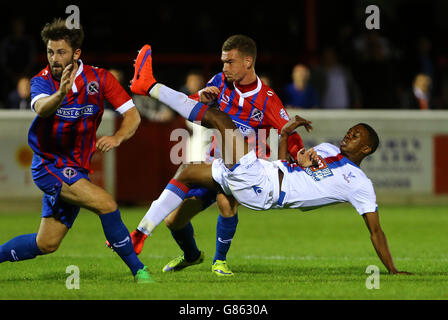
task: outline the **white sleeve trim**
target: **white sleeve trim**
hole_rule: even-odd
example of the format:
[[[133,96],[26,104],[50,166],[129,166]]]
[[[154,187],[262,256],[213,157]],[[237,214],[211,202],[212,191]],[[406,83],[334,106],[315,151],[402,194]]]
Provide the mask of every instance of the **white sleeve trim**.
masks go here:
[[[129,100],[123,104],[118,108],[115,110],[121,114],[123,114],[130,109],[135,106],[132,99]]]
[[[47,94],[43,93],[41,94],[40,94],[34,97],[31,102],[31,108],[34,112],[35,111],[34,106],[34,105],[37,101],[38,100],[42,98],[50,96]]]

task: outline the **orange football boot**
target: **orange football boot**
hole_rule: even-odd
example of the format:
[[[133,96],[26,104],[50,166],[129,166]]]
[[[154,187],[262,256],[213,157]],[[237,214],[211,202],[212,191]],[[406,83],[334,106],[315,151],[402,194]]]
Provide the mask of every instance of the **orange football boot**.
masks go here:
[[[138,255],[140,254],[143,248],[144,242],[148,236],[142,232],[137,229],[130,234],[135,253]],[[106,240],[106,246],[110,248],[113,252],[114,251],[113,247],[110,243],[110,242]]]
[[[146,44],[142,48],[139,52],[134,65],[134,75],[130,85],[131,90],[134,94],[143,95],[149,95],[148,91],[150,90],[153,85],[157,83],[153,75],[152,66],[152,51],[150,45]]]
[[[144,233],[136,229],[130,234],[134,249],[135,252],[138,256],[141,252],[145,241],[148,236]]]

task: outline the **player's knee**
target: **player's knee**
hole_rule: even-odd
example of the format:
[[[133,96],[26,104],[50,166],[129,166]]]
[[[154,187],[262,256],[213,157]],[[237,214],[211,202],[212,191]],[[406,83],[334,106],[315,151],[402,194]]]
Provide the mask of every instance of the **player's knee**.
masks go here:
[[[49,254],[55,252],[59,248],[60,242],[61,241],[55,240],[37,240],[37,245],[40,251],[44,254]]]
[[[188,185],[193,177],[194,173],[193,166],[189,164],[185,164],[182,169],[179,173],[176,178],[176,180],[186,185]]]
[[[118,206],[116,202],[111,198],[106,200],[102,204],[100,209],[99,207],[99,213],[101,214],[105,214],[113,212],[117,210],[118,208]]]
[[[167,227],[171,230],[173,229],[174,225],[174,218],[170,216],[169,216],[165,218],[164,222],[166,226]]]

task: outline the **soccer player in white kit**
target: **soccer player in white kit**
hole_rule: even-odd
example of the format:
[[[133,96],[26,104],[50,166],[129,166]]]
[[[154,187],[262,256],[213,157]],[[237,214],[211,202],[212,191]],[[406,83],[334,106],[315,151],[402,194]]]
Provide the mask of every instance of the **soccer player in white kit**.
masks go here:
[[[250,150],[246,141],[228,115],[218,109],[209,107],[163,85],[157,82],[152,73],[152,55],[147,54],[143,63],[136,69],[131,88],[135,94],[148,94],[168,105],[188,120],[192,118],[208,128],[214,128],[220,132],[223,139],[221,143],[222,158],[214,160],[212,164],[206,163],[186,165],[170,182],[157,200],[153,202],[149,210],[138,226],[150,234],[175,208],[179,207],[191,186],[200,186],[221,191],[227,196],[230,207],[235,201],[254,210],[262,210],[288,208],[298,208],[302,210],[308,210],[327,205],[344,202],[350,202],[359,214],[363,216],[370,233],[372,243],[380,259],[390,274],[409,274],[408,272],[398,271],[394,264],[385,235],[380,226],[375,194],[372,182],[360,168],[361,161],[375,151],[379,143],[378,135],[369,125],[361,123],[350,128],[338,147],[328,143],[323,143],[309,150],[300,150],[297,155],[298,164],[288,163],[287,139],[300,126],[304,126],[308,132],[311,128],[311,122],[297,116],[282,128],[279,145],[279,160],[271,162],[257,158],[254,150]],[[233,135],[225,134],[228,129],[235,131]],[[238,145],[242,146],[241,156],[236,149]]]

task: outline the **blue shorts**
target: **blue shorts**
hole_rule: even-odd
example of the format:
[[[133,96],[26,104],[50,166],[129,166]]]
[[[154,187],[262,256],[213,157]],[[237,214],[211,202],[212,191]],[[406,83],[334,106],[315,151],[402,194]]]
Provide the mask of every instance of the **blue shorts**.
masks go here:
[[[33,158],[32,169],[31,169],[33,179],[38,188],[44,192],[42,212],[42,217],[53,217],[68,227],[71,228],[80,210],[80,207],[76,205],[70,204],[61,199],[60,194],[63,182],[70,185],[83,178],[90,180],[88,177],[88,173],[85,169],[74,167],[69,167],[57,168],[51,163],[44,164],[41,157],[35,154]]]
[[[216,200],[217,192],[203,187],[192,187],[194,188],[190,188],[189,192],[187,193],[186,198],[196,197],[201,199],[202,201],[202,210],[204,210],[214,203]]]

